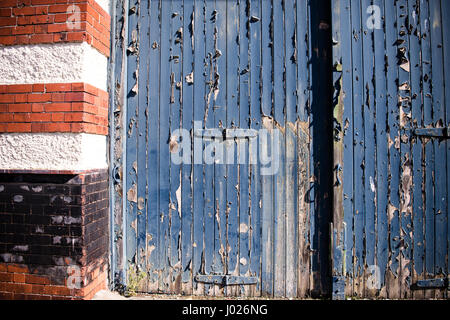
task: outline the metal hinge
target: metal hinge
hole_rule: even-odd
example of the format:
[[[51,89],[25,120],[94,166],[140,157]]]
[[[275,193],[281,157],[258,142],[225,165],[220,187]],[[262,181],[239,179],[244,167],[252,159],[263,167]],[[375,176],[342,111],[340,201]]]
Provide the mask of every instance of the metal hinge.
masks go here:
[[[226,275],[196,275],[194,279],[198,282],[211,284],[215,284],[224,286],[231,285],[243,285],[256,284],[257,282],[257,278],[255,277],[238,276]]]
[[[414,135],[422,137],[436,138],[447,139],[450,137],[449,133],[450,131],[450,127],[444,127],[442,128],[418,128],[413,131]]]
[[[429,279],[419,280],[413,285],[413,289],[439,289],[439,288],[443,289],[447,288],[447,290],[450,290],[449,283],[449,278],[436,278],[434,279]]]

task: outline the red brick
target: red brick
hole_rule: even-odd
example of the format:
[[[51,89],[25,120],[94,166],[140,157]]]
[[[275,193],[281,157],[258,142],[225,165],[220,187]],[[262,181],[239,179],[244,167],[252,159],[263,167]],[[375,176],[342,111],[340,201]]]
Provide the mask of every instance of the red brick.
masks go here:
[[[18,45],[25,44],[29,44],[30,40],[30,36],[28,35],[19,35],[17,36],[16,37],[15,44]]]
[[[32,291],[32,285],[24,283],[15,283],[15,288],[14,293],[31,293]]]
[[[15,95],[11,94],[0,94],[0,103],[14,103],[15,101]]]
[[[15,43],[16,38],[13,36],[0,36],[0,44],[7,45],[11,45]]]
[[[57,5],[50,5],[49,8],[49,13],[63,13],[67,12],[67,9],[69,5],[65,4],[59,4]]]
[[[52,97],[51,98],[52,102],[64,102],[65,100],[65,93],[62,93],[58,92],[56,93],[52,93]]]
[[[55,14],[54,17],[54,22],[57,23],[62,23],[67,22],[68,15],[64,13],[62,14]]]
[[[31,24],[31,16],[19,16],[17,19],[17,25],[27,25]]]
[[[54,4],[55,2],[55,0],[31,0],[32,5],[39,5],[50,4]]]
[[[88,40],[88,36],[86,32],[82,31],[83,32],[72,32],[68,33],[67,38],[68,41],[77,42],[81,42],[85,41],[89,42]]]
[[[54,17],[50,15],[39,15],[35,16],[31,16],[30,19],[30,23],[32,24],[36,24],[53,23],[54,21]]]
[[[5,122],[12,122],[13,120],[13,114],[11,113],[0,113],[0,122],[4,123]]]
[[[0,1],[0,8],[15,7],[17,4],[17,0],[4,0]]]
[[[0,281],[3,282],[12,282],[14,278],[12,273],[10,273],[0,272]]]
[[[82,123],[72,123],[71,126],[71,132],[77,133],[86,132],[86,124]]]
[[[30,25],[26,25],[28,26],[17,26],[14,30],[13,28],[12,34],[19,35],[21,35],[30,34],[34,32],[34,26]]]
[[[33,92],[44,92],[45,88],[45,84],[33,84],[32,89]]]
[[[33,284],[32,287],[32,293],[37,294],[42,294],[47,293],[43,290],[45,290],[45,286],[40,284]]]
[[[36,13],[37,15],[44,14],[48,14],[48,6],[37,6],[36,9]]]
[[[71,104],[69,103],[53,103],[49,104],[46,104],[44,107],[46,112],[60,112],[71,111]]]
[[[32,127],[31,129],[32,131],[30,132],[36,133],[45,132],[45,124],[43,123],[32,123]]]
[[[84,113],[78,112],[75,112],[71,113],[66,113],[65,116],[65,122],[81,122],[85,121],[84,119],[85,115]]]
[[[25,274],[17,273],[12,274],[14,275],[13,277],[14,282],[19,283],[25,283]]]
[[[33,284],[49,284],[50,282],[48,278],[40,276],[38,276],[27,274],[25,280],[26,283]]]
[[[51,84],[46,84],[46,91],[49,92],[56,92],[67,91],[71,91],[71,89],[72,85],[69,83],[55,83]]]
[[[15,27],[0,27],[0,35],[3,36],[11,35],[14,28]]]
[[[7,265],[2,263],[1,265],[0,263],[0,272],[6,272],[7,270]]]
[[[9,93],[27,93],[32,91],[32,84],[18,84],[16,85],[8,85],[7,89]]]
[[[81,92],[68,92],[70,93],[65,93],[65,101],[68,102],[79,102],[84,101],[84,97],[85,95]]]
[[[52,113],[51,116],[51,121],[54,122],[63,122],[65,117],[65,114],[63,113]]]
[[[16,25],[17,18],[15,17],[0,17],[0,26],[12,26]]]
[[[48,123],[44,125],[46,132],[70,132],[70,124],[68,123]]]
[[[29,6],[23,6],[25,7],[15,8],[13,10],[13,14],[17,16],[22,15],[33,15],[37,12],[36,11],[35,7]]]
[[[34,122],[47,122],[51,121],[51,114],[49,113],[35,113],[31,114],[31,121]]]
[[[34,93],[28,95],[28,101],[31,102],[50,102],[52,97],[51,94],[44,93],[42,94],[38,94]]]
[[[53,42],[53,36],[50,34],[33,34],[30,39],[30,43],[49,43]]]
[[[34,33],[38,34],[47,33],[48,31],[48,25],[46,24],[41,24],[39,25],[35,25],[34,28]]]
[[[7,127],[7,131],[10,132],[31,132],[31,123],[8,123]]]
[[[69,30],[68,25],[65,23],[61,23],[63,24],[52,24],[48,26],[48,32],[50,33],[61,32],[65,32]]]
[[[32,105],[32,112],[40,112],[44,111],[44,104],[34,103]]]
[[[15,113],[14,116],[14,122],[30,122],[30,114],[28,113]]]
[[[31,110],[31,104],[19,104],[15,103],[17,104],[9,104],[8,109],[9,112],[30,112]]]

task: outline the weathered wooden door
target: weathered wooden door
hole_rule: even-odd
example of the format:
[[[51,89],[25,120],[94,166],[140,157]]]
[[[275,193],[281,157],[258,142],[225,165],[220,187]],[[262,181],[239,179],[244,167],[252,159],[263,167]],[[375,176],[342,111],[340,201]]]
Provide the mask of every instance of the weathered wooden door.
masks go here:
[[[330,150],[320,144],[330,126],[331,112],[326,112],[326,91],[331,92],[321,80],[324,73],[317,67],[328,58],[318,43],[323,40],[319,34],[330,29],[328,24],[319,19],[320,0],[311,5],[302,0],[269,1],[265,0],[238,1],[208,0],[116,1],[114,72],[115,103],[112,157],[115,166],[113,274],[132,291],[210,295],[299,297],[328,293],[328,218],[330,193],[326,186],[331,178],[319,169],[330,165]],[[318,130],[313,132],[315,115]],[[317,137],[317,146],[312,144],[313,136]]]
[[[448,133],[450,105],[450,2],[446,0],[338,0],[333,2],[333,18],[335,149],[334,220],[333,293],[336,298],[347,296],[401,298],[447,298],[449,263],[449,237],[448,204],[450,188],[450,177]]]

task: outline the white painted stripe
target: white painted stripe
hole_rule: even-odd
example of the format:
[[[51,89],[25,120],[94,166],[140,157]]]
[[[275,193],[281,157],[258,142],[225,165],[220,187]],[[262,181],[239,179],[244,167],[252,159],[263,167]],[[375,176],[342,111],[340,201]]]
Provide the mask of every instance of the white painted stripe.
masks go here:
[[[88,44],[84,43],[67,43],[9,46],[0,48],[0,84],[20,84],[43,83],[58,83],[85,82],[105,91],[107,90],[107,58]]]
[[[86,170],[107,168],[107,162],[106,158],[107,148],[107,137],[105,136],[81,133],[4,133],[0,135],[0,169],[19,170]]]

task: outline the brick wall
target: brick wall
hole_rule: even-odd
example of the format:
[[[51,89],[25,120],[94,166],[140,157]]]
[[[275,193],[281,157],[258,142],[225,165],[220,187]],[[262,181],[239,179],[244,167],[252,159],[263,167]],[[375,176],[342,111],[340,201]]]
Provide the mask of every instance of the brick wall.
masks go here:
[[[89,0],[2,0],[0,3],[0,44],[7,45],[33,44],[42,43],[77,42],[87,42],[106,56],[109,56],[110,43],[109,39],[110,23],[110,17],[95,1]],[[79,19],[74,19],[73,13],[80,14]]]
[[[32,84],[0,85],[0,132],[81,132],[105,135],[108,133],[108,94],[104,91],[85,83],[56,83],[52,84]]]
[[[98,290],[106,288],[108,241],[108,194],[107,169],[79,174],[60,172],[49,174],[44,172],[31,174],[3,171],[0,175],[0,299],[90,299]]]

